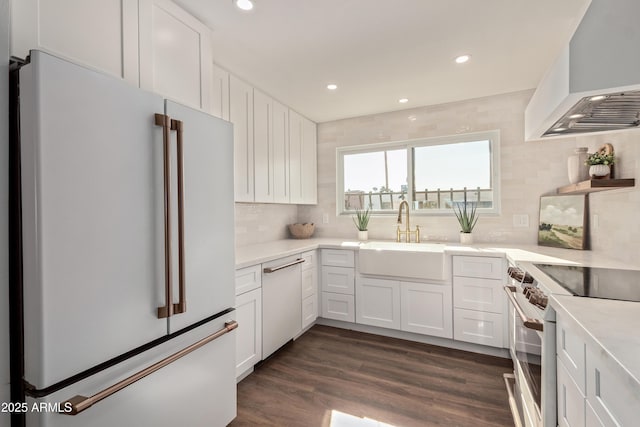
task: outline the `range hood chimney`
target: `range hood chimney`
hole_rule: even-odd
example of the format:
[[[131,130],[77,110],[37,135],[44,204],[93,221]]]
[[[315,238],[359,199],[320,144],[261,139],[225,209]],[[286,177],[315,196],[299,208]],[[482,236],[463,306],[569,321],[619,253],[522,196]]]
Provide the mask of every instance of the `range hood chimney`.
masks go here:
[[[575,134],[623,130],[640,127],[640,20],[640,0],[593,0],[568,45],[548,71],[536,90],[525,111],[525,140],[545,139]]]

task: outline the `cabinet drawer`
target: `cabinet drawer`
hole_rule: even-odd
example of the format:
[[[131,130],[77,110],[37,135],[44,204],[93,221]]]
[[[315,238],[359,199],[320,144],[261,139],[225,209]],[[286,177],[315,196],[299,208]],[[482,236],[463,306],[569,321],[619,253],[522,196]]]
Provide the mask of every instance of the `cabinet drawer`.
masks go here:
[[[310,325],[316,320],[318,313],[318,300],[317,295],[314,294],[302,300],[302,329],[306,328]]]
[[[345,267],[355,267],[354,258],[354,252],[350,250],[342,250],[322,249],[322,265],[328,266]]]
[[[560,358],[557,359],[557,406],[558,426],[564,427],[585,426],[585,397],[571,377]]]
[[[504,285],[502,280],[461,277],[455,276],[453,281],[454,307],[491,312],[500,314],[504,312],[505,306],[505,294],[503,288]]]
[[[502,315],[494,313],[490,313],[456,308],[454,311],[454,340],[463,341],[501,348],[503,347],[503,327],[504,323]]]
[[[453,256],[453,276],[459,276],[492,279],[504,279],[506,270],[503,265],[503,258],[485,257]]]
[[[562,361],[566,370],[576,383],[582,393],[586,394],[585,383],[585,343],[574,330],[579,327],[570,323],[558,314],[556,326],[556,349],[558,359]]]
[[[350,322],[355,322],[355,314],[354,295],[349,295],[326,292],[322,292],[322,317],[325,318]]]
[[[261,287],[261,265],[259,264],[257,265],[240,269],[235,271],[235,277],[236,295],[240,295],[251,290]]]
[[[304,263],[302,263],[302,271],[307,270],[316,267],[317,261],[317,251],[313,250],[314,251],[309,251],[301,253],[301,258],[304,259]]]
[[[317,287],[316,270],[314,269],[302,270],[302,298],[303,300],[313,295],[317,295]]]
[[[586,360],[586,396],[594,411],[605,425],[628,426],[638,425],[638,408],[640,408],[640,397],[637,393],[629,374],[623,371],[612,358],[601,350],[587,347]]]
[[[332,267],[322,266],[322,290],[326,292],[332,292],[353,295],[354,293],[354,268]]]
[[[237,330],[236,337],[236,377],[239,377],[262,359],[262,300],[261,289],[256,289],[252,291],[244,293],[236,298],[236,317],[237,321],[240,326]]]

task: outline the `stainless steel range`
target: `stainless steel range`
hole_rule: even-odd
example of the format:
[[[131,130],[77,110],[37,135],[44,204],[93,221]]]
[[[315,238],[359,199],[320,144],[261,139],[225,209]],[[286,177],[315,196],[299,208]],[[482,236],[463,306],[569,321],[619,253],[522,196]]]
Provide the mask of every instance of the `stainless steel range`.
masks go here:
[[[505,288],[509,302],[509,336],[510,350],[514,366],[514,374],[504,374],[510,396],[510,404],[516,426],[556,426],[556,389],[555,380],[556,376],[555,343],[555,312],[548,307],[548,296],[551,292],[525,272],[515,267],[510,267],[508,271],[510,282]]]

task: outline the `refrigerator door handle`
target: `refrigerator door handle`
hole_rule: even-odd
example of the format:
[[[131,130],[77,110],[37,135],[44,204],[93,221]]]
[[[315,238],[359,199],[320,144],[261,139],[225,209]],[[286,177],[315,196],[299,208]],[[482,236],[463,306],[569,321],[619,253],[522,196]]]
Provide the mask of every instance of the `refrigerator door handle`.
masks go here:
[[[173,304],[173,314],[186,313],[186,299],[185,264],[184,223],[185,225],[184,214],[184,167],[183,122],[179,120],[171,119],[171,130],[177,130],[177,162],[178,218],[178,264],[179,270],[178,274],[179,282],[179,300],[177,304]]]
[[[155,113],[155,125],[163,127],[163,173],[164,177],[163,181],[164,189],[164,235],[165,257],[165,305],[157,308],[157,318],[167,318],[173,315],[172,292],[172,269],[171,265],[172,259],[171,228],[171,175],[170,152],[170,145],[169,147],[171,121],[168,115]]]
[[[95,404],[143,378],[159,370],[218,338],[236,329],[238,326],[236,320],[225,322],[225,326],[221,329],[195,343],[136,373],[113,385],[106,388],[94,395],[89,397],[77,395],[62,403],[61,407],[65,409],[61,413],[68,415],[76,415]]]

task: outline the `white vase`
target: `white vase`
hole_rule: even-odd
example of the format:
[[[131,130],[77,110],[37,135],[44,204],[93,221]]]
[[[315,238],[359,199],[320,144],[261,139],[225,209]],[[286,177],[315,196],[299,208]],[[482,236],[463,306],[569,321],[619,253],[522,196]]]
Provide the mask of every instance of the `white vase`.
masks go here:
[[[610,174],[610,165],[604,165],[600,164],[598,165],[591,165],[589,169],[589,173],[592,177],[597,178],[601,178],[606,176]]]
[[[368,239],[368,230],[360,231],[359,229],[358,234],[358,240],[363,241],[367,241]]]
[[[472,244],[473,242],[473,237],[472,233],[470,233],[460,232],[460,243],[463,244]]]
[[[567,162],[568,174],[569,180],[571,184],[575,184],[579,182],[584,181],[589,179],[589,167],[585,163],[588,156],[587,147],[579,147],[574,150],[574,155],[568,157]]]

